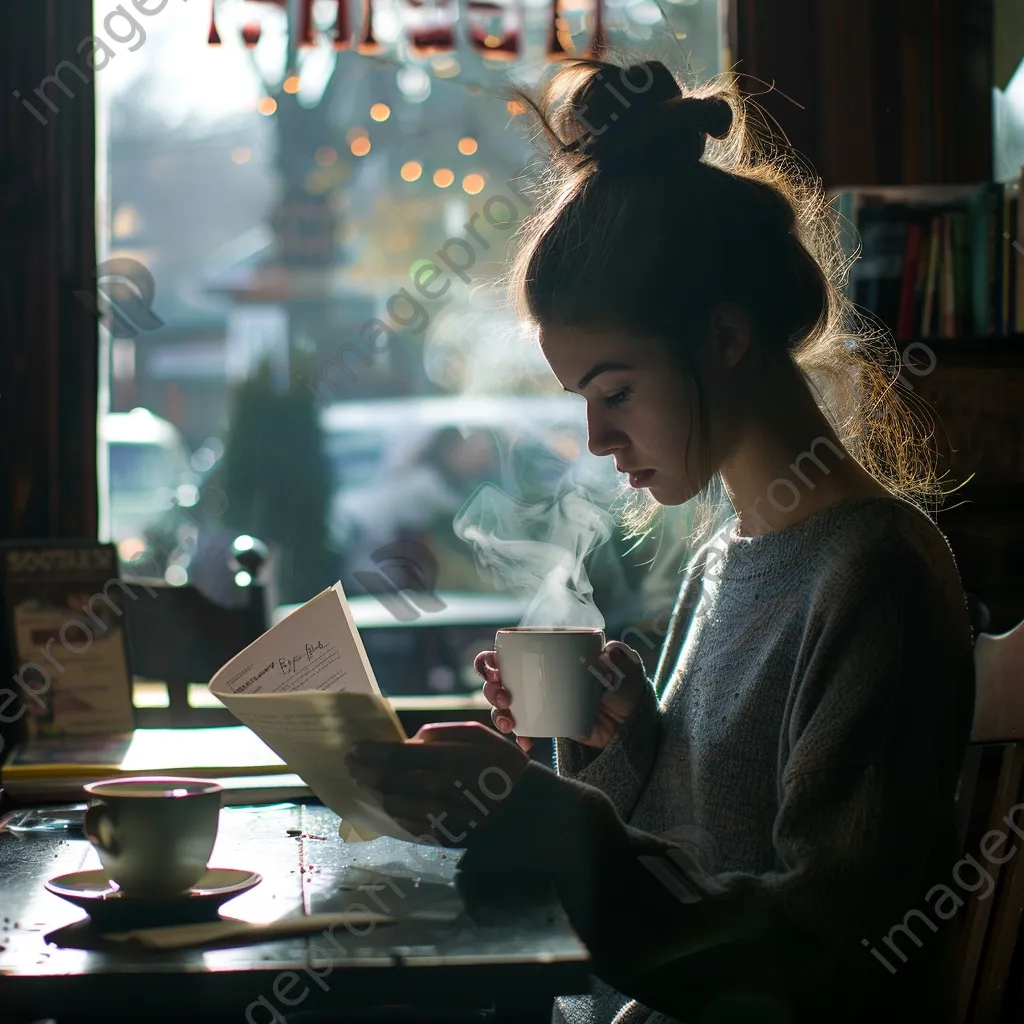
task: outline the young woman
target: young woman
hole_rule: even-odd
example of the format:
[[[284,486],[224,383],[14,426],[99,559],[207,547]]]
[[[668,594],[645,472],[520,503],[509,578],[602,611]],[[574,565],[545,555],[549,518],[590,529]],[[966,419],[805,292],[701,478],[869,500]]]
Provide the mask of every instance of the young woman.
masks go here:
[[[721,1021],[857,1021],[905,1014],[936,1021],[950,1005],[945,964],[954,913],[947,884],[956,859],[952,805],[973,706],[972,640],[965,598],[949,545],[920,505],[940,492],[912,414],[896,400],[881,338],[862,330],[836,286],[843,256],[819,190],[790,161],[757,145],[746,111],[733,92],[684,94],[664,65],[574,62],[558,72],[532,105],[550,148],[542,202],[520,234],[510,279],[521,314],[537,327],[543,352],[564,389],[585,396],[591,452],[611,457],[643,499],[628,515],[637,530],[656,503],[675,506],[723,487],[736,516],[699,548],[685,575],[653,681],[645,678],[635,651],[614,640],[606,647],[609,691],[588,736],[556,740],[556,773],[483,726],[431,726],[399,748],[371,745],[352,763],[398,821],[425,839],[467,847],[459,866],[465,872],[538,872],[551,879],[594,960],[591,993],[555,1001],[556,1022]],[[476,658],[497,730],[512,736],[516,721],[492,651]],[[491,801],[484,813],[466,799],[466,787]]]

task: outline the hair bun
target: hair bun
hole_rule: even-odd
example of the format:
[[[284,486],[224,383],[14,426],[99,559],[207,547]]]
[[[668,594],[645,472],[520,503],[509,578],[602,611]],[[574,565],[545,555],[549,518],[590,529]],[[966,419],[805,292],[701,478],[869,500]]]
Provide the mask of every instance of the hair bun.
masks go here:
[[[728,134],[732,123],[732,108],[724,98],[685,96],[674,76],[662,62],[654,60],[624,67],[597,61],[580,61],[560,72],[562,83],[552,83],[555,91],[564,94],[571,112],[563,117],[561,127],[573,138],[561,145],[561,155],[576,165],[595,165],[600,172],[611,174],[657,173],[670,165],[696,165],[703,156],[708,134],[719,139]]]
[[[693,113],[693,118],[697,125],[698,131],[705,135],[720,139],[728,135],[732,125],[733,114],[732,109],[728,102],[721,97],[695,98],[688,98],[683,101]]]

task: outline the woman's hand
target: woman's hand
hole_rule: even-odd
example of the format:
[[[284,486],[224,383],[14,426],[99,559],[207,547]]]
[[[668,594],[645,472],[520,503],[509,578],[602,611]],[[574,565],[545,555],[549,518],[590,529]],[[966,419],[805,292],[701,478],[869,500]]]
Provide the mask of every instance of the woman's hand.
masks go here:
[[[423,841],[449,846],[468,846],[472,832],[510,792],[530,759],[519,749],[479,722],[430,724],[422,727],[414,737],[401,743],[372,741],[359,742],[344,760],[358,785],[368,790],[396,822]]]
[[[635,650],[620,641],[610,641],[604,647],[600,660],[608,669],[604,680],[607,691],[600,704],[591,729],[585,736],[572,738],[585,745],[602,749],[608,744],[638,704],[644,688],[648,685],[640,656]],[[490,650],[478,653],[473,667],[484,679],[483,694],[492,707],[491,717],[496,727],[503,733],[513,733],[516,722],[510,708],[511,696],[508,690],[502,685],[495,652]],[[517,737],[518,744],[527,752],[534,741],[527,737]]]

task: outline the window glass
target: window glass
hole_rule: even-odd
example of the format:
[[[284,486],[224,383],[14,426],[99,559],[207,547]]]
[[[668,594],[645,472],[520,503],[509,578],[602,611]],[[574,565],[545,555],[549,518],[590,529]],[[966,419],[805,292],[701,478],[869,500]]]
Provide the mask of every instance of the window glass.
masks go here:
[[[582,399],[563,394],[536,346],[507,312],[500,286],[510,238],[530,207],[523,188],[532,151],[504,89],[511,83],[532,86],[550,64],[551,48],[581,53],[596,26],[592,6],[574,1],[454,4],[454,0],[372,0],[370,25],[353,5],[348,48],[337,48],[339,3],[248,0],[131,5],[95,0],[99,154],[100,303],[103,309],[100,488],[102,531],[118,543],[125,575],[142,574],[196,587],[225,603],[247,579],[230,557],[231,541],[243,534],[259,539],[269,552],[261,577],[278,615],[342,579],[386,691],[451,693],[473,688],[466,658],[498,626],[516,623],[557,561],[550,549],[539,570],[511,581],[484,564],[453,523],[471,499],[513,509],[558,509],[564,495],[583,496],[592,512],[583,568],[610,636],[664,614],[677,590],[688,509],[669,510],[660,531],[633,550],[611,518],[618,481],[611,462],[588,454]],[[706,78],[723,66],[719,0],[619,0],[602,8],[601,32],[637,59],[660,58],[685,78]],[[543,545],[552,514],[513,523],[511,540]]]
[[[997,0],[994,7],[993,42],[993,68],[995,80],[993,91],[993,160],[995,181],[1018,180],[1024,160],[1024,8],[1015,0]]]
[[[153,444],[116,442],[109,445],[110,469],[110,485],[113,493],[119,494],[137,491],[148,493],[168,484],[173,478],[173,466],[167,452]]]

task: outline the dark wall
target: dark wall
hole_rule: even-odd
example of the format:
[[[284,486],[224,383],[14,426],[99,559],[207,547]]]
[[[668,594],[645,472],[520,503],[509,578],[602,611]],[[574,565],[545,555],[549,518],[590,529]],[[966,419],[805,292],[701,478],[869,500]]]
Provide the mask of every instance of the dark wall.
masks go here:
[[[735,70],[748,77],[741,84],[751,92],[766,90],[758,101],[782,124],[792,144],[810,160],[827,187],[978,182],[991,178],[992,4],[992,0],[732,0],[732,41]]]
[[[77,48],[91,33],[91,0],[0,0],[0,309],[0,537],[95,537],[97,529],[96,490],[97,321],[73,292],[95,288],[94,90],[92,80],[84,81],[66,64],[59,74],[71,96],[52,83],[43,88],[56,112],[33,93],[65,61],[88,67]],[[22,105],[27,98],[48,123],[44,124]]]

